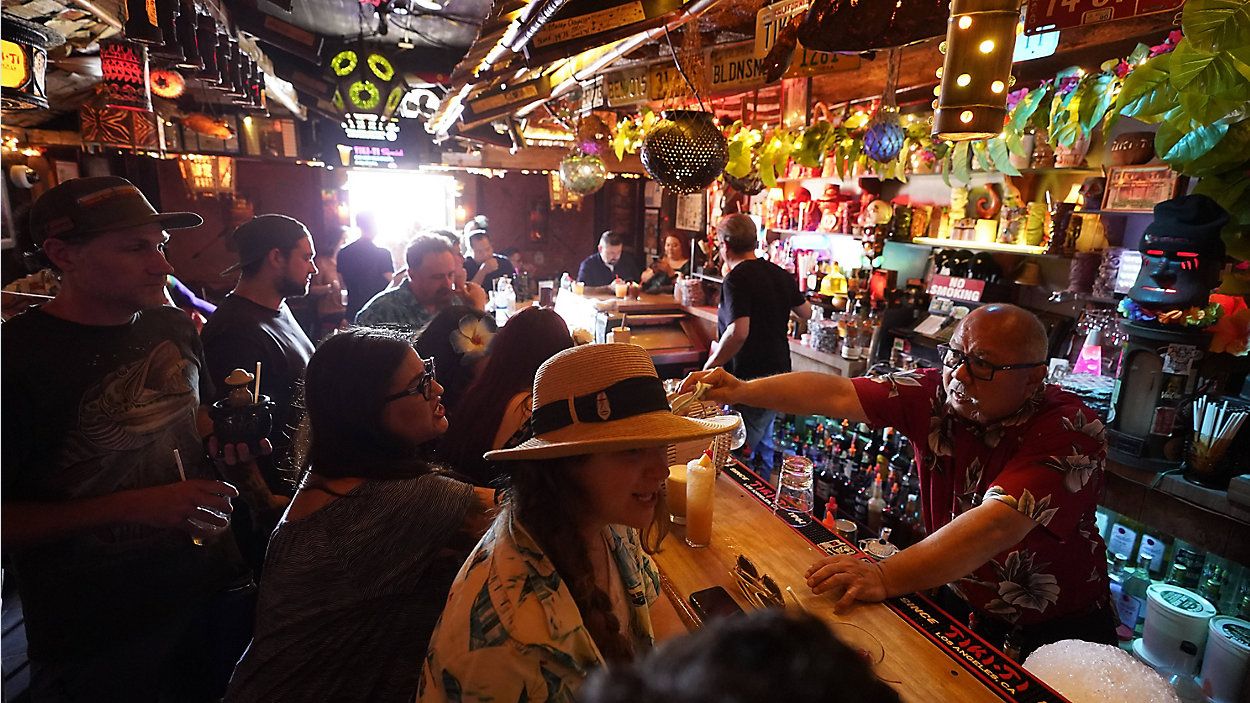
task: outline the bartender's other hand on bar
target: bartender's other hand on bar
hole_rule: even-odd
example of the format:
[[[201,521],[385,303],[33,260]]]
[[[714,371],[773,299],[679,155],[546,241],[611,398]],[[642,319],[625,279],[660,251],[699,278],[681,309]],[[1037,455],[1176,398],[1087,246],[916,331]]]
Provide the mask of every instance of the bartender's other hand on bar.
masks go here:
[[[817,596],[827,592],[842,592],[834,606],[836,610],[842,610],[852,605],[855,601],[878,602],[884,600],[887,594],[884,578],[880,564],[874,561],[866,561],[846,555],[837,555],[823,558],[812,565],[805,574],[807,584]]]
[[[683,381],[679,392],[688,392],[694,390],[697,383],[701,382],[710,386],[703,396],[704,399],[729,404],[736,403],[737,394],[745,383],[720,367],[708,370],[692,372]]]

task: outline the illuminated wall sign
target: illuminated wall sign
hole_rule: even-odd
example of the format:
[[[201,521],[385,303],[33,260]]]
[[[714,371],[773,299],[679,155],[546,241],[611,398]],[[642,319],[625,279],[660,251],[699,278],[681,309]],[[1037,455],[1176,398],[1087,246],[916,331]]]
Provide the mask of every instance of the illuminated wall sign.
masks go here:
[[[406,155],[404,148],[360,145],[336,145],[341,165],[347,167],[351,166],[373,168],[381,167],[388,168],[397,168]]]
[[[358,140],[395,142],[399,137],[400,127],[398,119],[394,118],[383,118],[377,115],[368,113],[348,113],[340,123],[346,136],[350,139]]]
[[[776,41],[778,34],[795,16],[806,14],[812,0],[782,0],[761,8],[757,13],[755,29],[754,51],[757,57],[763,58]]]
[[[1125,19],[1136,16],[1180,10],[1185,0],[1117,0],[1113,3],[1106,0],[1028,0],[1026,13],[1025,34],[1035,34],[1047,30],[1060,29],[1108,21]]]

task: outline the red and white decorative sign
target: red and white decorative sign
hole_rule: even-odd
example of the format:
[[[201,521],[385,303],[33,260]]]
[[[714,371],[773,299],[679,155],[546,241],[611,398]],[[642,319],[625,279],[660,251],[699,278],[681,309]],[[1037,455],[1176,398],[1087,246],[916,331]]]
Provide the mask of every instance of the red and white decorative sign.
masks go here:
[[[982,299],[985,288],[985,281],[978,279],[974,279],[934,274],[931,280],[927,292],[932,296],[967,302],[978,302]]]
[[[1024,34],[1033,34],[1048,31],[1169,11],[1178,11],[1185,0],[1028,0]]]

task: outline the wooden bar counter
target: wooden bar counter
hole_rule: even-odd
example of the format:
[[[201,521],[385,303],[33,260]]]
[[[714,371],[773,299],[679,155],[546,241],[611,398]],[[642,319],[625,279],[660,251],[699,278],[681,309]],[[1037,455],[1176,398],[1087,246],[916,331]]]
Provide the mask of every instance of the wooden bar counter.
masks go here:
[[[1063,701],[1061,697],[1034,681],[1022,682],[1009,673],[1000,681],[991,673],[976,674],[956,660],[885,604],[859,604],[841,614],[833,612],[834,595],[813,596],[803,576],[809,565],[824,554],[730,476],[726,470],[717,479],[712,540],[707,548],[690,548],[684,541],[684,527],[674,525],[655,557],[663,576],[664,590],[688,624],[699,625],[688,601],[689,594],[718,585],[727,590],[744,610],[751,610],[731,572],[739,554],[746,554],[763,574],[769,574],[783,590],[791,586],[803,608],[827,621],[844,642],[882,658],[875,666],[878,675],[892,685],[906,702],[963,703],[998,701]],[[978,640],[970,644],[965,638],[959,644],[1002,658],[1001,654]],[[1000,695],[993,686],[1004,688]],[[982,665],[985,673],[994,670]],[[927,601],[918,610],[927,609]]]

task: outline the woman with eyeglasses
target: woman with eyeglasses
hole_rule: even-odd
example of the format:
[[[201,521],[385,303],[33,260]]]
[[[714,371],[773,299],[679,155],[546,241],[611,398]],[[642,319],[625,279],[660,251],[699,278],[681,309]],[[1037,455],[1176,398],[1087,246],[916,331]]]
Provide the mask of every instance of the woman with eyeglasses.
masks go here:
[[[493,491],[478,489],[420,458],[417,447],[443,434],[448,428],[433,360],[422,360],[407,339],[391,332],[359,327],[330,337],[314,353],[307,367],[304,392],[309,440],[297,448],[306,468],[300,487],[269,543],[258,603],[254,638],[234,671],[226,701],[410,701],[428,641],[454,577],[492,517]]]

